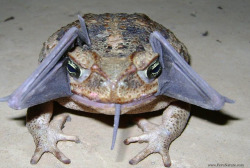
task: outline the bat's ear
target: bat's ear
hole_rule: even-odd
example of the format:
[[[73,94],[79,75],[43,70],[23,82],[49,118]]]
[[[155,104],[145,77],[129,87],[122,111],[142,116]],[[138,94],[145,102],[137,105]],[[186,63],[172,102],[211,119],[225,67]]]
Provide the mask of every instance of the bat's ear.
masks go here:
[[[179,54],[162,35],[158,32],[153,32],[150,36],[150,42],[154,52],[159,53],[160,57],[159,60],[162,66],[162,73],[158,79],[158,91],[155,95],[165,95],[192,104],[208,109],[213,110],[218,110],[222,108],[225,102],[233,103],[233,101],[219,94],[218,92],[208,85],[208,83],[201,78],[186,62]]]
[[[72,95],[67,71],[65,66],[67,66],[65,63],[66,58],[63,58],[64,54],[70,49],[71,49],[72,45],[77,38],[83,43],[90,45],[90,42],[86,27],[84,20],[80,17],[81,30],[79,30],[75,27],[70,28],[63,36],[60,40],[57,45],[25,82],[10,95],[4,98],[0,98],[0,101],[7,101],[10,107],[14,109],[21,109],[26,108],[49,101],[57,98],[70,96]]]

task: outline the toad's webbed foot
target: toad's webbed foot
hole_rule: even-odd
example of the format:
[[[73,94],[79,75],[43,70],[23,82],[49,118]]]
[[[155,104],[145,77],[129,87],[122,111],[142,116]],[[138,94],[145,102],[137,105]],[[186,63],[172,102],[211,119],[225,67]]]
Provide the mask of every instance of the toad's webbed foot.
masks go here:
[[[43,110],[40,109],[40,115],[37,117],[32,118],[30,113],[29,111],[27,117],[27,125],[28,128],[34,139],[36,146],[36,148],[34,154],[31,159],[30,163],[32,164],[36,164],[44,153],[49,152],[53,154],[57,159],[66,164],[68,164],[71,162],[70,159],[65,156],[57,147],[57,142],[60,141],[73,141],[77,143],[81,142],[77,136],[73,136],[65,135],[62,131],[63,125],[64,125],[66,121],[70,121],[70,116],[67,114],[62,114],[55,117],[49,122],[51,115],[49,107],[45,107],[45,105],[37,105],[41,107],[42,106],[43,106]],[[37,109],[36,107],[37,106],[31,108]],[[32,120],[28,119],[31,116]]]
[[[137,123],[138,127],[143,131],[143,134],[139,136],[135,137],[131,137],[125,140],[124,143],[128,145],[129,144],[135,142],[140,142],[138,143],[147,142],[148,146],[132,159],[128,162],[133,165],[136,164],[147,157],[149,155],[153,153],[159,153],[162,157],[164,165],[164,166],[169,167],[171,166],[171,162],[169,154],[169,147],[172,141],[173,141],[180,135],[183,130],[184,129],[189,117],[189,106],[186,104],[182,103],[182,104],[171,105],[164,111],[163,116],[163,120],[162,124],[158,125],[151,123],[144,119],[139,120]]]

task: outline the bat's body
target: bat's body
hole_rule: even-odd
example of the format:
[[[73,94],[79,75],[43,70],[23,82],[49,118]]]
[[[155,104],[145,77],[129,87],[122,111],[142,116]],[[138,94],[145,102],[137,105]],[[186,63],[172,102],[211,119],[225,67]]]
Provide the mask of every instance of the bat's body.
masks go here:
[[[15,109],[30,108],[27,117],[27,126],[34,138],[37,147],[30,163],[37,163],[44,152],[51,152],[60,160],[65,163],[70,163],[69,159],[62,154],[56,146],[57,141],[64,140],[79,141],[78,137],[64,135],[61,130],[63,123],[70,117],[64,114],[55,118],[51,121],[53,106],[51,101],[55,100],[67,108],[90,112],[115,115],[114,133],[112,147],[113,148],[118,127],[120,114],[129,113],[142,113],[164,109],[162,123],[156,125],[144,120],[139,120],[138,125],[143,131],[143,135],[126,139],[125,144],[133,142],[149,142],[149,146],[130,161],[131,164],[136,164],[152,153],[161,153],[165,167],[171,165],[168,149],[171,142],[179,136],[185,127],[189,116],[189,104],[194,104],[212,110],[220,110],[225,102],[233,102],[222,96],[212,88],[196,73],[189,66],[189,55],[185,46],[175,37],[173,33],[159,24],[149,19],[146,15],[138,14],[107,14],[99,15],[89,14],[83,16],[84,20],[79,16],[79,20],[62,28],[51,36],[44,44],[40,57],[41,64],[25,82],[13,93],[9,96],[0,100],[8,102],[10,107]]]

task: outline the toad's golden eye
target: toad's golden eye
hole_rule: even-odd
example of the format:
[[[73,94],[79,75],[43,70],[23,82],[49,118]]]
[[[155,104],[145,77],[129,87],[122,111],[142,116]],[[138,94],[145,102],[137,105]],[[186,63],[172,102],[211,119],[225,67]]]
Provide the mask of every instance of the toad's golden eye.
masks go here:
[[[159,77],[160,73],[161,75],[162,70],[161,63],[160,65],[159,59],[157,59],[151,64],[150,64],[146,71],[147,78],[150,79],[155,79],[155,78]]]
[[[75,63],[70,59],[68,59],[67,66],[67,71],[69,72],[70,76],[71,76],[78,79],[80,76],[81,78],[82,73],[81,70],[77,64]]]

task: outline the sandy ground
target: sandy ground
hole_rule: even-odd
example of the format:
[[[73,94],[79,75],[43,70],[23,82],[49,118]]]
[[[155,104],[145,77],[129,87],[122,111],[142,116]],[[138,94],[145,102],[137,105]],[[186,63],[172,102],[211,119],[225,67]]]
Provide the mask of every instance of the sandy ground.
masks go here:
[[[21,84],[37,66],[38,55],[44,41],[59,28],[77,19],[76,15],[87,13],[122,12],[132,13],[137,12],[145,13],[150,17],[173,31],[179,39],[185,43],[192,56],[192,67],[215,88],[222,94],[235,100],[235,104],[226,104],[221,111],[209,111],[196,107],[192,107],[192,116],[183,134],[171,145],[170,152],[173,168],[205,168],[212,164],[216,167],[249,167],[250,161],[249,122],[250,82],[250,1],[242,0],[222,0],[218,1],[214,0],[207,1],[203,0],[176,1],[156,0],[141,0],[137,1],[131,0],[124,1],[118,0],[62,1],[14,0],[0,0],[0,71],[0,96],[5,96],[9,94]],[[163,167],[160,155],[156,154],[152,155],[137,165],[131,166],[127,162],[147,145],[145,144],[133,144],[126,146],[122,143],[125,138],[141,134],[141,132],[132,121],[133,116],[122,116],[115,150],[110,150],[112,132],[113,116],[87,114],[77,111],[73,111],[57,106],[57,111],[71,113],[72,121],[65,124],[64,133],[79,135],[82,142],[78,144],[70,142],[60,142],[58,146],[73,162],[69,165],[64,165],[50,154],[45,154],[36,166],[32,166],[29,162],[34,150],[33,140],[25,126],[26,109],[17,111],[8,107],[6,103],[0,103],[0,168],[14,167],[27,168],[45,168],[49,167],[62,168],[89,168],[94,167],[123,168],[127,167],[142,168],[156,168]],[[161,121],[160,113],[144,114],[151,121],[157,123]],[[7,19],[13,16],[15,19]]]

